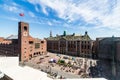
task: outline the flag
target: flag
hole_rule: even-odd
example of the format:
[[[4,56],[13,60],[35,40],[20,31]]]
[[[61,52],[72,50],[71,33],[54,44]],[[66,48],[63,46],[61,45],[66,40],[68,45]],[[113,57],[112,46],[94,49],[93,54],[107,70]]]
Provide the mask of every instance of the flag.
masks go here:
[[[21,13],[18,15],[23,16],[24,16],[24,13]]]

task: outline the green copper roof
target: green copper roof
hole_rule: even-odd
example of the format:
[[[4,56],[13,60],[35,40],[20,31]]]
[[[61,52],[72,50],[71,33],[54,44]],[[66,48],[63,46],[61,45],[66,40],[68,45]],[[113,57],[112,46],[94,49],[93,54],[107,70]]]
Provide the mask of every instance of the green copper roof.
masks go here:
[[[59,35],[54,37],[49,37],[45,39],[50,40],[58,40],[62,39],[69,40],[91,40],[91,39],[88,34],[82,35],[83,36],[79,35],[74,35],[76,34],[72,35],[65,35],[67,36],[63,35]]]
[[[63,35],[66,36],[66,31],[64,31]]]

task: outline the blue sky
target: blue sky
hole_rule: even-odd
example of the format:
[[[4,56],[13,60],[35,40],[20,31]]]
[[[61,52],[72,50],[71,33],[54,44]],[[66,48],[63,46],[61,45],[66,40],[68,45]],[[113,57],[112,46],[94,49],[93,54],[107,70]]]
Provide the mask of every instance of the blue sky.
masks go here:
[[[63,34],[63,31],[66,30],[67,34],[70,34],[75,33],[79,35],[84,34],[85,31],[88,31],[88,33],[92,39],[95,39],[97,37],[111,37],[112,35],[116,36],[120,36],[120,0],[0,0],[0,37],[6,37],[12,34],[15,35],[18,33],[18,22],[20,21],[24,21],[29,23],[30,27],[30,35],[34,37],[39,38],[49,37],[50,29],[52,32],[54,37],[57,34]],[[25,15],[24,17],[20,17],[19,14],[20,13],[24,13]]]

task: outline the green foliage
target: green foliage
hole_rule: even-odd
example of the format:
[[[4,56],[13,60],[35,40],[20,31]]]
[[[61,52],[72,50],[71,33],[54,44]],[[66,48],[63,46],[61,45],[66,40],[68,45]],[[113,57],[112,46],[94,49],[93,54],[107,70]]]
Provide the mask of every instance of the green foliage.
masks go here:
[[[58,60],[57,64],[67,66],[72,67],[74,65],[71,65],[71,62],[65,63],[65,61],[63,60]]]
[[[66,64],[64,60],[58,60],[57,64],[61,65],[65,65]]]

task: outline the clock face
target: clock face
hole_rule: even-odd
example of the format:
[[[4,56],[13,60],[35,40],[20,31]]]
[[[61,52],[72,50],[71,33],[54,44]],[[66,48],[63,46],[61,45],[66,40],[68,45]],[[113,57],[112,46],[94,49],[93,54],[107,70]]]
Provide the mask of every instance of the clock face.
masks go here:
[[[25,32],[24,31],[23,36],[28,36],[27,32]]]

